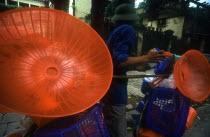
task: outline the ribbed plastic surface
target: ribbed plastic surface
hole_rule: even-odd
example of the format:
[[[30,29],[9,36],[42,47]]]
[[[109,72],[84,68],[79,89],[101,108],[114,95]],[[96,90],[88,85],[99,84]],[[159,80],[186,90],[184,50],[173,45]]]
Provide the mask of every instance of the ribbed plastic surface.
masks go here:
[[[165,135],[173,137],[180,137],[184,133],[185,127],[186,124],[189,111],[190,103],[190,99],[189,99],[182,95],[179,91],[170,89],[160,88],[158,88],[154,90],[152,95],[148,102],[148,108],[147,106],[145,117],[146,125],[153,130],[157,131]]]
[[[52,122],[46,126],[39,129],[34,133],[34,137],[109,137],[108,129],[107,129],[102,113],[101,108],[102,107],[98,104],[91,108],[78,114],[66,117],[59,118]]]
[[[210,73],[209,66],[208,62],[206,58],[203,54],[198,51],[194,50],[189,50],[189,51],[182,55],[178,60],[175,65],[174,70],[174,77],[175,83],[178,88],[182,93],[182,94],[191,99],[198,102],[204,101],[209,95],[210,87]]]
[[[0,90],[0,104],[1,104],[11,109],[15,112],[33,116],[46,117],[58,117],[70,115],[80,112],[90,107],[99,101],[105,94],[109,87],[112,77],[112,61],[108,50],[104,42],[95,31],[82,21],[66,13],[52,9],[42,8],[22,8],[0,13]]]
[[[0,105],[0,113],[9,113],[13,112],[13,111],[1,104]]]

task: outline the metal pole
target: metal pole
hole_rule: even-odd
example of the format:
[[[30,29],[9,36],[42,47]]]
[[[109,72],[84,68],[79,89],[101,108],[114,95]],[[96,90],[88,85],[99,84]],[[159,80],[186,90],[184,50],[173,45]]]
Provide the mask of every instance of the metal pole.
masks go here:
[[[169,75],[167,74],[161,74],[157,75],[124,75],[118,76],[120,75],[114,75],[113,78],[118,78],[122,79],[122,78],[126,79],[133,78],[138,78],[151,77],[169,77]]]

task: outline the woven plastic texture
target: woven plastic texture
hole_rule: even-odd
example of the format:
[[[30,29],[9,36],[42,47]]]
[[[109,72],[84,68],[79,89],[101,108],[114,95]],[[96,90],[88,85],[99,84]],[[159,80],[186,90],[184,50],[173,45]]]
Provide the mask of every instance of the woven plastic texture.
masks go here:
[[[182,94],[191,99],[198,102],[204,101],[209,95],[210,87],[210,75],[209,66],[208,62],[206,58],[201,52],[194,50],[190,50],[181,56],[176,63],[174,69],[174,73],[173,71],[174,76],[175,84],[182,93]]]
[[[165,135],[172,137],[181,137],[184,132],[186,124],[189,111],[190,101],[191,100],[182,95],[179,91],[170,89],[160,88],[158,88],[153,91],[154,92],[148,102],[148,106],[146,110],[145,119],[146,117],[146,125],[151,128],[151,129],[159,132]]]
[[[75,114],[83,111],[92,106],[96,103],[104,96],[108,89],[112,79],[112,60],[106,45],[97,33],[90,27],[82,21],[73,16],[60,11],[47,8],[22,8],[0,13],[0,90],[0,104],[1,104],[15,112],[32,116],[45,117],[60,117]]]
[[[94,106],[85,111],[78,114],[66,117],[59,118],[47,125],[39,129],[34,133],[34,137],[109,137],[108,129],[107,128],[102,114],[101,105],[98,104]]]

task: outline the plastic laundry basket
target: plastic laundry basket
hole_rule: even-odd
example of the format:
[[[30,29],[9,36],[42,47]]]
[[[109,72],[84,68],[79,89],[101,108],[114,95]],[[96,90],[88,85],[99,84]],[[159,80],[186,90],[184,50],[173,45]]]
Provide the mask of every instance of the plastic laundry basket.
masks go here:
[[[181,137],[184,132],[186,124],[189,111],[190,103],[190,99],[189,99],[184,96],[177,90],[168,89],[162,88],[158,88],[154,90],[152,95],[148,102],[148,106],[146,110],[145,117],[146,125],[153,130],[158,131],[158,132],[171,137]]]
[[[21,8],[0,13],[0,90],[0,104],[10,109],[11,111],[27,115],[41,117],[60,117],[72,115],[83,111],[94,105],[96,103],[105,95],[110,85],[112,78],[112,62],[110,54],[106,45],[99,35],[88,25],[79,19],[64,12],[47,8]]]
[[[96,105],[92,107],[85,111],[78,114],[66,117],[59,118],[55,120],[47,125],[39,129],[34,133],[34,137],[109,137],[109,135],[108,130],[104,121],[103,114],[102,116],[101,104],[96,104]]]

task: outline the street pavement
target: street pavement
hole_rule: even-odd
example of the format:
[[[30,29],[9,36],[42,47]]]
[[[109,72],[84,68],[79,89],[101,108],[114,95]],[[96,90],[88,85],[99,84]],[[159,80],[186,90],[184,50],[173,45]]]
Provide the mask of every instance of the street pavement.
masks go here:
[[[208,105],[197,109],[196,112],[197,110],[197,117],[194,122],[190,129],[186,131],[183,137],[210,137],[210,105]]]
[[[4,137],[3,136],[8,134],[19,130],[20,128],[20,124],[21,120],[25,118],[25,115],[20,114],[16,113],[0,113],[0,137]]]

